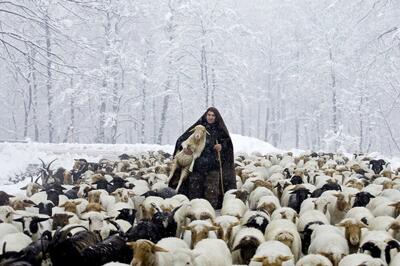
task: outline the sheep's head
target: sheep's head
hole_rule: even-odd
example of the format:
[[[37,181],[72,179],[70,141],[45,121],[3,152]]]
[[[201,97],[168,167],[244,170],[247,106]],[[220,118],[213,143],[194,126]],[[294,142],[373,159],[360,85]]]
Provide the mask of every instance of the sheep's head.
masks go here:
[[[290,248],[291,248],[294,240],[294,235],[289,232],[281,232],[275,236],[275,240],[282,242],[284,244]]]
[[[319,254],[324,256],[330,260],[334,266],[338,266],[340,261],[346,254],[337,254],[330,252],[329,253],[325,252],[319,252]]]
[[[148,240],[138,240],[134,242],[128,242],[127,244],[133,251],[133,259],[131,263],[132,266],[138,266],[155,265],[156,260],[155,253],[158,252],[168,252],[168,251],[161,247]]]
[[[81,204],[81,202],[67,201],[66,201],[61,205],[58,206],[60,207],[64,207],[64,210],[70,212],[75,213],[76,215],[77,211],[77,205]]]
[[[200,140],[205,137],[205,134],[211,135],[209,133],[203,125],[198,125],[196,126],[189,132],[193,132],[194,139],[199,140]]]
[[[257,256],[252,258],[252,261],[262,263],[262,266],[282,266],[284,262],[291,260],[294,257],[292,256],[279,255],[275,259],[271,259],[268,257],[262,256]]]
[[[258,206],[257,205],[257,210],[258,210],[266,212],[270,215],[274,212],[277,207],[273,202],[267,203],[268,202],[263,202],[263,203]]]
[[[400,201],[398,201],[398,202],[390,204],[387,206],[393,207],[395,208],[394,212],[394,216],[396,217],[400,215]]]
[[[191,248],[195,248],[194,247],[200,240],[208,238],[208,235],[210,231],[217,231],[219,227],[210,224],[200,223],[192,224],[192,223],[187,226],[182,226],[183,231],[184,230],[190,230],[191,232]]]
[[[20,188],[22,190],[26,190],[26,193],[27,197],[31,197],[34,194],[39,192],[39,191],[44,188],[39,184],[34,182],[31,182],[25,186]]]
[[[81,213],[92,212],[100,212],[104,211],[104,212],[106,211],[104,207],[101,204],[97,203],[89,203],[86,207],[86,209]]]
[[[220,223],[216,222],[216,226],[218,227],[217,232],[217,236],[218,238],[223,240],[224,242],[228,244],[230,239],[231,239],[232,233],[234,227],[240,225],[240,223],[239,221],[235,221],[235,222],[224,225]]]
[[[255,187],[255,188],[260,187],[264,187],[269,189],[272,190],[273,188],[272,182],[268,180],[266,181],[258,179],[251,182],[254,183]]]
[[[336,225],[338,226],[345,227],[345,235],[347,240],[351,245],[355,246],[359,245],[361,237],[361,229],[363,228],[367,228],[367,225],[360,221],[359,221],[352,219],[346,219]]]
[[[52,216],[53,223],[52,224],[52,230],[56,230],[58,227],[62,227],[61,228],[69,224],[69,219],[75,216],[63,213],[57,213]]]
[[[339,211],[346,212],[351,209],[350,202],[351,201],[346,201],[345,196],[344,194],[340,193],[335,193],[337,194],[333,194],[337,199],[336,203],[336,207]]]
[[[88,199],[89,203],[100,203],[100,199],[101,193],[100,191],[90,191],[88,194]]]

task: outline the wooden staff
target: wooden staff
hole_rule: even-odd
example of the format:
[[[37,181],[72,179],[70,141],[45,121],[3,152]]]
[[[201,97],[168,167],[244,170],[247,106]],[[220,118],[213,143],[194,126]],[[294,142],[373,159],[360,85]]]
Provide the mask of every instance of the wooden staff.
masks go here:
[[[223,195],[225,194],[224,190],[223,175],[222,164],[220,151],[217,151],[219,164],[220,168],[220,177],[222,193]],[[219,144],[218,141],[219,140],[216,140],[216,144]]]

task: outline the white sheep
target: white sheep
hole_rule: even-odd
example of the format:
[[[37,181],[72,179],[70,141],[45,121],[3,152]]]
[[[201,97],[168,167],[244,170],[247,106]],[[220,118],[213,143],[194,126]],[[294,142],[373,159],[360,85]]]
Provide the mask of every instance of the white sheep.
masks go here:
[[[239,219],[233,216],[225,215],[216,217],[214,224],[218,227],[217,234],[218,238],[221,239],[227,243],[230,248],[233,237],[231,236],[235,236],[237,232],[239,229],[238,225],[240,225],[240,223]]]
[[[249,198],[249,208],[252,210],[256,209],[259,199],[264,196],[274,196],[274,193],[270,190],[268,188],[262,187],[257,187],[250,193]]]
[[[364,223],[364,224],[369,225],[370,221],[374,220],[374,216],[367,208],[363,207],[353,207],[346,213],[345,218],[353,218]]]
[[[232,266],[232,260],[230,252],[225,242],[219,239],[204,239],[198,242],[192,252],[195,254],[195,259],[194,261],[196,266]]]
[[[232,245],[232,252],[233,262],[239,264],[248,263],[248,260],[250,260],[257,248],[261,243],[265,242],[265,238],[263,233],[259,230],[255,228],[249,227],[241,227],[238,231],[233,237]]]
[[[338,265],[339,261],[345,256],[349,254],[349,247],[347,241],[342,232],[333,226],[325,225],[321,225],[316,228],[312,234],[312,240],[308,250],[309,254],[319,254],[325,256],[330,259],[330,260],[334,265]],[[323,230],[319,230],[317,229],[323,227]]]
[[[0,255],[3,254],[3,251],[8,252],[13,251],[18,252],[25,248],[27,246],[32,242],[32,239],[25,234],[20,232],[16,233],[13,233],[7,234],[1,237],[0,240],[0,247],[2,247],[0,251]]]
[[[286,219],[278,219],[272,221],[267,227],[265,234],[265,238],[268,242],[268,240],[276,240],[281,242],[288,246],[291,250],[296,262],[300,258],[301,252],[301,239],[295,224],[290,221]]]
[[[251,260],[249,266],[268,265],[275,265],[294,266],[294,262],[293,255],[288,247],[284,244],[278,241],[267,241],[261,244],[257,249],[255,254]]]
[[[182,226],[182,229],[185,230],[190,231],[188,232],[184,231],[183,238],[188,245],[192,248],[201,240],[207,238],[217,238],[216,232],[213,232],[218,230],[218,227],[214,226],[210,221],[204,220],[195,220],[191,222],[186,226]]]
[[[353,266],[358,265],[373,266],[377,266],[388,265],[380,259],[378,258],[374,258],[367,254],[351,254],[346,256],[339,262],[339,266]]]
[[[299,260],[297,261],[296,266],[333,266],[332,262],[327,258],[324,256],[317,254],[310,254],[303,257]]]
[[[247,210],[247,208],[245,204],[244,204],[242,200],[234,198],[235,199],[228,199],[223,201],[223,204],[221,210],[221,215],[228,215],[236,217],[239,219],[242,217]]]

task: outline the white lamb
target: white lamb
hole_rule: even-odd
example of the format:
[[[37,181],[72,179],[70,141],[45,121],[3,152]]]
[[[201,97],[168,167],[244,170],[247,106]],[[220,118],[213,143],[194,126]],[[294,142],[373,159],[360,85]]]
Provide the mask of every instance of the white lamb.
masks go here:
[[[178,191],[182,183],[189,173],[193,171],[193,168],[195,161],[200,155],[204,149],[205,145],[206,138],[206,134],[210,135],[209,134],[206,129],[203,125],[197,125],[190,131],[194,131],[182,144],[183,149],[175,155],[173,162],[172,168],[169,176],[168,181],[169,182],[178,167],[181,168],[181,172],[177,187],[176,186],[176,191]]]

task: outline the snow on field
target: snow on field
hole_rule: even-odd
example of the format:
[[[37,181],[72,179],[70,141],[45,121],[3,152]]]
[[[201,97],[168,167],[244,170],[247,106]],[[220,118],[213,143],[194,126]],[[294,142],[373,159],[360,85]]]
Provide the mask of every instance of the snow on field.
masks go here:
[[[172,153],[174,145],[141,144],[68,144],[64,143],[60,144],[38,143],[0,143],[0,186],[0,190],[14,191],[18,191],[21,186],[30,180],[14,185],[9,184],[8,179],[9,177],[22,172],[27,168],[29,164],[41,164],[39,157],[47,163],[55,159],[58,159],[52,164],[52,168],[56,168],[61,166],[67,169],[71,169],[75,158],[84,158],[90,161],[96,162],[102,158],[115,159],[122,153],[135,154],[144,152],[161,150]],[[255,138],[232,134],[232,138],[235,153],[249,153],[258,152],[262,154],[273,153],[281,153],[286,151],[275,148],[271,144]],[[400,158],[391,158],[392,168],[396,168],[400,166]],[[386,158],[378,153],[374,153],[370,155],[377,158]],[[298,154],[302,152],[301,150],[292,150],[293,154]]]

